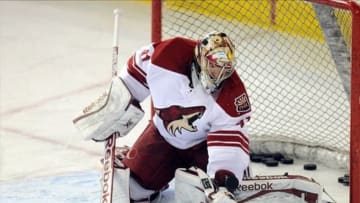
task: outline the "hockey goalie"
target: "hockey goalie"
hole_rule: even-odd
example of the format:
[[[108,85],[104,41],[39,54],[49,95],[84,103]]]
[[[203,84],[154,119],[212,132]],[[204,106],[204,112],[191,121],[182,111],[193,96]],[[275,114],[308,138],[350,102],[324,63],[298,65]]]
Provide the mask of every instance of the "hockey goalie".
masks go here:
[[[107,91],[83,110],[82,114],[74,119],[74,123],[86,139],[105,142],[114,131],[120,136],[125,136],[142,118],[144,113],[139,104],[147,97],[152,96],[154,113],[145,130],[141,133],[133,146],[118,148],[114,159],[113,194],[110,201],[103,199],[103,202],[123,203],[132,202],[158,202],[161,192],[168,187],[170,181],[175,180],[175,201],[179,203],[229,203],[242,202],[264,196],[271,192],[282,192],[298,199],[290,198],[288,202],[318,202],[321,191],[319,185],[311,181],[305,181],[301,178],[281,177],[257,179],[245,179],[244,174],[249,165],[249,143],[247,127],[251,114],[251,105],[244,85],[235,69],[237,63],[233,43],[224,32],[211,32],[198,41],[180,37],[176,37],[142,47],[130,57],[118,76],[114,76]],[[305,192],[308,187],[311,191]]]
[[[123,199],[111,202],[136,202],[153,201],[175,176],[175,171],[179,168],[197,167],[213,178],[217,189],[207,196],[206,201],[211,202],[234,202],[232,193],[242,179],[244,170],[249,166],[249,147],[246,123],[250,120],[251,108],[249,99],[243,83],[235,71],[236,62],[233,43],[225,33],[219,32],[211,32],[202,39],[198,40],[176,37],[142,47],[130,57],[118,76],[112,78],[110,87],[100,98],[84,109],[81,115],[74,119],[74,123],[86,139],[98,141],[106,140],[114,131],[120,132],[120,136],[126,135],[140,120],[144,114],[139,104],[146,98],[151,96],[155,113],[133,146],[127,150],[117,167],[114,178],[114,191],[121,187],[128,196]],[[231,179],[231,187],[225,185]]]

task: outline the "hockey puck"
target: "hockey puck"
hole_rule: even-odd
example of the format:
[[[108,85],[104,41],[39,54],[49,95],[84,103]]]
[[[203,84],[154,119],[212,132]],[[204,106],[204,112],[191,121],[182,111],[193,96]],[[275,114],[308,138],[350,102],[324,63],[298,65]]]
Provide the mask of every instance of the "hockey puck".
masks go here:
[[[268,158],[273,158],[273,153],[265,153],[264,152],[263,157]]]
[[[293,164],[294,162],[295,161],[291,158],[283,157],[285,158],[283,158],[279,161],[283,164]]]
[[[273,156],[274,159],[278,161],[279,161],[284,158],[284,157],[285,156],[280,153],[274,153]]]
[[[339,183],[344,183],[344,181],[345,177],[339,177],[338,180]]]
[[[267,159],[263,162],[267,165],[265,166],[273,167],[278,166],[278,162],[279,163],[277,160],[271,159]]]
[[[350,179],[350,177],[348,176],[342,176],[344,177],[339,177],[338,180],[338,182],[344,184],[345,185],[349,185]]]
[[[304,164],[303,168],[305,169],[303,170],[316,170],[317,169],[317,165],[315,164],[307,163],[309,164]]]
[[[250,159],[253,163],[254,162],[258,163],[262,161],[263,157],[259,155],[252,155],[251,157],[250,155]]]
[[[264,163],[269,160],[273,160],[273,158],[269,157],[262,157],[262,162]]]
[[[343,181],[343,185],[348,186],[349,186],[350,182],[350,179],[346,177],[344,177]]]

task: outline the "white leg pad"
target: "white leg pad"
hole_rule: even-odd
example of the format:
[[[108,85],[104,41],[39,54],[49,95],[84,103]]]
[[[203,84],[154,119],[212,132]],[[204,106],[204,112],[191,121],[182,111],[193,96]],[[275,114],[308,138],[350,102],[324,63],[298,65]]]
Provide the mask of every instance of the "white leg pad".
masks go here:
[[[130,176],[130,172],[129,168],[126,169],[114,168],[113,188],[113,190],[112,203],[130,203],[129,188]]]
[[[130,180],[130,195],[131,199],[140,202],[150,202],[150,201],[146,199],[151,195],[157,191],[151,190],[149,190],[144,188],[135,180],[131,177]],[[143,201],[138,201],[141,200]]]
[[[133,200],[138,203],[151,203],[148,199],[152,194],[156,192],[156,191],[143,188],[139,183],[131,177],[130,176],[130,169],[128,168],[124,169],[118,168],[114,168],[113,188],[112,199],[112,203],[130,203],[130,199]],[[157,201],[155,199],[153,202]]]
[[[175,197],[176,203],[187,203],[202,202],[206,202],[206,196],[205,198],[204,188],[201,182],[199,177],[195,170],[194,172],[189,169],[177,169],[175,175]]]

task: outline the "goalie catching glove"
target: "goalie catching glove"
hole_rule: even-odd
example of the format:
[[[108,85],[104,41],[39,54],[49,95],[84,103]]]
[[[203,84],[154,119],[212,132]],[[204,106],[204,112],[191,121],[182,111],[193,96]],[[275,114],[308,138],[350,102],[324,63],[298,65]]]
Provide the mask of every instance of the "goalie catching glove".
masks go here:
[[[231,172],[227,171],[218,171],[215,175],[215,180],[211,179],[205,172],[198,168],[192,167],[188,169],[177,169],[175,175],[175,195],[177,203],[198,203],[202,202],[213,203],[236,203],[234,196],[232,192],[236,189],[239,183],[236,177]]]
[[[144,112],[137,101],[133,99],[131,94],[121,79],[117,77],[113,77],[111,84],[107,91],[104,93],[96,100],[86,107],[84,109],[80,116],[76,117],[73,121],[75,126],[87,140],[92,139],[96,141],[105,141],[113,132],[119,132],[120,136],[124,136],[141,120],[144,115]]]

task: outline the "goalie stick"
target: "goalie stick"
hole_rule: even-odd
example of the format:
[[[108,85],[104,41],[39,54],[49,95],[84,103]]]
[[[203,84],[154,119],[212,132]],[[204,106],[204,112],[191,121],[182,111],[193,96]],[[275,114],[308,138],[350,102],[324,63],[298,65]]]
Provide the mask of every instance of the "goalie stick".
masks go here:
[[[101,191],[101,203],[112,203],[113,191],[114,166],[116,139],[119,135],[119,132],[113,132],[110,136],[105,142],[104,153],[104,158],[102,179],[101,184],[102,184]],[[120,13],[118,9],[115,9],[113,13],[114,13],[114,32],[113,41],[112,64],[112,77],[117,76],[118,53],[118,37],[119,29],[118,20]]]

